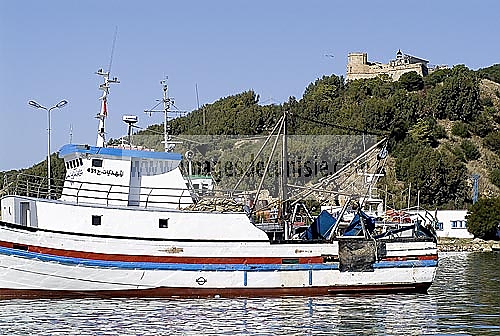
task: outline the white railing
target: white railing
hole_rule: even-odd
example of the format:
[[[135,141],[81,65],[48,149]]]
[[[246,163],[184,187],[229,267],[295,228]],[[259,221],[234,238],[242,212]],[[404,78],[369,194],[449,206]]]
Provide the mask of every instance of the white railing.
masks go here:
[[[162,207],[168,204],[181,208],[188,206],[193,202],[191,193],[187,189],[177,188],[131,187],[127,185],[117,185],[94,182],[74,181],[66,181],[71,183],[64,184],[65,181],[52,179],[52,186],[50,192],[48,189],[47,178],[19,173],[15,175],[5,175],[4,178],[2,192],[5,195],[13,195],[49,199],[61,199],[78,203],[93,203],[109,205],[129,205],[131,204],[146,208],[155,206]],[[133,199],[129,196],[133,194]]]

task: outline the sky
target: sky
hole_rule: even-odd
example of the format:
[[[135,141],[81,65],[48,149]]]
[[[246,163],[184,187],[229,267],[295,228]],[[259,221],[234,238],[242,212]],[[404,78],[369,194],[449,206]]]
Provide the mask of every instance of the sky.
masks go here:
[[[467,1],[362,1],[295,1],[237,1],[233,0],[193,1],[136,1],[0,0],[0,171],[25,168],[43,160],[47,154],[47,111],[31,108],[26,102],[33,100],[46,107],[53,106],[63,99],[68,101],[67,106],[51,111],[51,152],[70,142],[70,128],[73,143],[95,145],[98,122],[94,117],[100,109],[98,85],[102,83],[102,78],[94,73],[100,68],[111,70],[111,77],[118,77],[120,84],[112,85],[108,101],[107,138],[119,138],[127,132],[122,115],[138,115],[140,127],[163,122],[160,114],[150,116],[143,111],[151,108],[162,95],[161,81],[167,75],[170,95],[180,110],[191,111],[204,104],[248,90],[255,90],[262,104],[281,103],[291,96],[300,99],[308,85],[324,75],[345,75],[348,52],[367,52],[369,61],[388,63],[400,48],[405,53],[429,60],[431,65],[449,65],[464,64],[473,70],[500,63],[500,0]]]

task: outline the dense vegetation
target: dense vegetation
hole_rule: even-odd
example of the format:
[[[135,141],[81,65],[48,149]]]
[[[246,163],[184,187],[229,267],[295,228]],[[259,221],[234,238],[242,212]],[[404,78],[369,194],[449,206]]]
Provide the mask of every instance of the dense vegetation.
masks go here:
[[[441,69],[423,78],[415,73],[406,73],[396,83],[382,77],[346,83],[342,77],[331,75],[317,80],[306,88],[301,100],[291,97],[284,105],[259,106],[258,101],[259,97],[252,91],[225,98],[172,122],[173,134],[264,134],[279,118],[282,110],[288,110],[293,117],[287,126],[289,134],[384,134],[390,137],[392,164],[384,182],[388,185],[388,201],[395,205],[401,203],[406,204],[408,195],[403,192],[411,185],[413,193],[410,205],[416,206],[418,192],[420,206],[431,208],[464,208],[472,204],[472,188],[471,175],[480,166],[481,179],[489,194],[498,194],[498,170],[500,166],[500,117],[498,97],[480,95],[481,78],[486,77],[496,80],[497,66],[475,72],[461,64],[450,69]],[[203,125],[203,112],[207,121]]]
[[[286,109],[292,117],[287,124],[287,133],[309,135],[369,134],[390,137],[390,160],[383,183],[387,186],[387,195],[389,206],[406,205],[409,197],[408,190],[410,186],[410,206],[418,205],[427,209],[466,208],[472,204],[472,189],[471,174],[480,173],[480,196],[500,196],[500,84],[500,65],[497,65],[474,72],[462,64],[449,69],[438,70],[423,78],[414,72],[404,74],[396,83],[385,77],[346,82],[343,77],[334,75],[323,77],[308,85],[301,100],[291,96],[283,105],[259,105],[259,95],[251,91],[220,99],[170,123],[170,134],[182,136],[197,134],[226,135],[267,135]],[[160,138],[146,135],[164,131],[162,125],[155,125],[135,135],[150,139],[144,142],[147,146],[161,148]],[[29,172],[45,173],[38,164]],[[54,171],[56,177],[63,172]],[[489,91],[482,89],[488,84]]]
[[[500,229],[500,196],[495,198],[482,198],[469,209],[469,213],[467,217],[467,225],[468,231],[472,233],[475,237],[488,240],[497,238],[497,233]]]
[[[485,78],[495,82],[500,83],[500,64],[495,64],[495,65],[485,68],[478,70],[478,73],[481,78]]]

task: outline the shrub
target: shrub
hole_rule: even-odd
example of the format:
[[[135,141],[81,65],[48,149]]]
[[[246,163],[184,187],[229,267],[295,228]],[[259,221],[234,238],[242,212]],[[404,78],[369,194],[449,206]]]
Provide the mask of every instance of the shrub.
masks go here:
[[[494,118],[496,111],[493,107],[485,107],[483,111],[477,115],[475,119],[470,122],[469,130],[475,134],[479,136],[484,138],[490,133],[494,131]]]
[[[484,145],[490,149],[495,152],[500,151],[500,131],[496,131],[491,133],[490,133],[484,137],[483,141]]]
[[[451,133],[456,136],[458,136],[462,138],[469,138],[471,134],[470,133],[467,124],[461,121],[457,121],[455,122],[454,122],[452,127],[451,129]]]
[[[492,170],[489,176],[491,183],[500,188],[500,169],[496,168]]]
[[[485,97],[481,99],[481,102],[483,106],[493,107],[491,106],[493,106],[493,102],[491,98],[492,97]]]
[[[479,159],[481,155],[479,150],[478,148],[472,141],[468,140],[463,140],[460,145],[464,153],[465,157],[467,161]]]
[[[467,220],[467,230],[475,236],[475,237],[488,240],[497,238],[497,234],[500,224],[500,197],[488,199],[484,198],[479,199],[469,210],[469,213],[466,218]]]

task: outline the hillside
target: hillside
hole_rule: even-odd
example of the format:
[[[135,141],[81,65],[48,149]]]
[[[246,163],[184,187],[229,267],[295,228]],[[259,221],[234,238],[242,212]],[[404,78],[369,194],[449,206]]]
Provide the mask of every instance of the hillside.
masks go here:
[[[322,136],[374,134],[389,136],[390,142],[390,162],[383,182],[387,187],[389,205],[407,204],[408,190],[411,184],[411,205],[416,205],[418,192],[421,207],[434,208],[464,208],[472,204],[472,174],[479,174],[479,197],[500,196],[500,64],[474,72],[463,65],[437,71],[424,78],[414,73],[404,74],[397,83],[385,78],[358,80],[346,83],[343,78],[335,75],[325,76],[308,85],[302,98],[291,97],[281,105],[259,106],[259,97],[253,90],[220,99],[171,122],[171,133],[181,137],[191,135],[266,135],[280,117],[283,110],[289,111],[292,117],[287,126],[288,133],[295,135]],[[161,137],[153,132],[162,132],[163,125],[153,125],[146,130],[136,133],[134,143],[140,142],[149,147],[161,148]],[[234,159],[248,154],[251,150],[236,149]],[[333,151],[325,147],[320,149],[331,156]],[[226,145],[228,152],[235,146]],[[221,156],[220,151],[209,154]],[[182,152],[186,149],[181,145],[178,149]],[[303,149],[305,155],[311,149]]]

